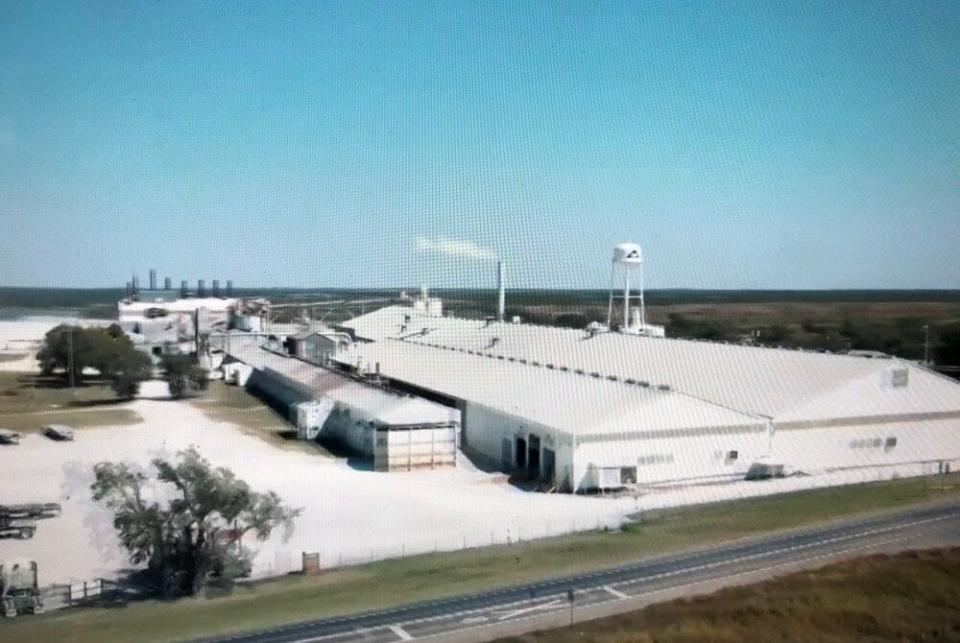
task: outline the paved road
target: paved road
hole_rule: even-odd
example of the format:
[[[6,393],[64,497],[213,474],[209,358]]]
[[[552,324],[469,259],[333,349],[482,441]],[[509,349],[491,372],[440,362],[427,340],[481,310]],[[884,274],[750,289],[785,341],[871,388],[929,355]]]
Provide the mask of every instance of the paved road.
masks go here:
[[[573,590],[574,608],[578,614],[595,612],[599,609],[636,609],[643,597],[670,594],[707,583],[712,587],[735,582],[738,577],[783,571],[791,566],[821,564],[836,558],[876,550],[890,550],[960,541],[960,502],[915,508],[893,514],[770,536],[703,550],[643,560],[611,569],[497,590],[350,616],[303,622],[263,631],[214,640],[236,643],[338,643],[346,641],[376,641],[391,642],[428,637],[451,640],[480,640],[507,631],[501,628],[515,621],[520,632],[525,623],[553,614],[555,623],[570,614],[569,591]]]

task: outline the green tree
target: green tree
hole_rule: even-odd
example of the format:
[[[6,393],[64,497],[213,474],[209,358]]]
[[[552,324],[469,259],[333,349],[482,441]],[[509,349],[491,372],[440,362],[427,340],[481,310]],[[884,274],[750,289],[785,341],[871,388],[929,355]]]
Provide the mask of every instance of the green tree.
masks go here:
[[[115,392],[122,397],[131,397],[138,392],[140,382],[150,377],[152,373],[150,358],[138,350],[117,324],[104,328],[90,328],[63,324],[51,329],[46,335],[43,345],[37,355],[45,375],[61,370],[66,381],[82,385],[84,378],[84,369],[91,368],[97,370],[102,378],[110,380]]]
[[[175,399],[179,399],[185,396],[190,391],[205,390],[209,382],[207,370],[201,367],[193,356],[181,354],[172,354],[162,357],[161,366],[164,372],[171,396]]]
[[[148,379],[152,376],[153,366],[151,358],[146,354],[134,349],[132,349],[117,357],[112,366],[111,387],[118,397],[130,399],[136,396],[139,392],[141,382]]]
[[[62,370],[65,380],[74,382],[78,384],[82,382],[84,368],[92,365],[93,358],[91,346],[87,340],[86,331],[83,327],[65,324],[61,324],[48,331],[37,355],[43,373],[49,375],[58,370]]]
[[[229,469],[212,467],[194,448],[179,453],[176,462],[154,459],[155,480],[167,489],[157,490],[144,473],[133,470],[127,464],[103,462],[94,466],[95,480],[91,486],[92,498],[114,512],[114,524],[122,545],[128,551],[132,564],[145,564],[150,579],[164,596],[198,595],[211,584],[229,588],[235,579],[249,574],[252,554],[242,543],[243,537],[249,533],[262,542],[278,527],[283,527],[286,537],[292,532],[293,521],[303,510],[285,507],[275,492],[258,493],[253,491]]]
[[[960,329],[954,329],[940,333],[934,352],[935,363],[947,366],[960,366]]]

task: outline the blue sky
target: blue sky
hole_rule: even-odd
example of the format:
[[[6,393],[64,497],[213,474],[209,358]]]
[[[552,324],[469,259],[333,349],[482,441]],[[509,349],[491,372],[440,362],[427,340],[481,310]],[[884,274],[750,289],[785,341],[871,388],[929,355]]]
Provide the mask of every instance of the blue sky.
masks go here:
[[[954,2],[624,2],[275,3],[271,2],[0,2],[0,285],[99,286],[121,284],[133,268],[179,278],[231,278],[239,285],[339,286],[493,285],[492,254],[506,259],[512,286],[604,287],[613,243],[630,239],[645,246],[650,287],[729,288],[960,288],[960,3]]]

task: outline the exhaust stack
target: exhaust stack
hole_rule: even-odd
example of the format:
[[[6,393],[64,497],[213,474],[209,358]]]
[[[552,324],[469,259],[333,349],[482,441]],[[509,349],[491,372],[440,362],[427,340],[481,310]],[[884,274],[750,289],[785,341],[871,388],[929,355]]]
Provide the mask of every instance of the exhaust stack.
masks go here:
[[[505,317],[505,268],[502,260],[498,260],[497,265],[498,302],[498,309],[497,318],[499,322],[503,322]]]

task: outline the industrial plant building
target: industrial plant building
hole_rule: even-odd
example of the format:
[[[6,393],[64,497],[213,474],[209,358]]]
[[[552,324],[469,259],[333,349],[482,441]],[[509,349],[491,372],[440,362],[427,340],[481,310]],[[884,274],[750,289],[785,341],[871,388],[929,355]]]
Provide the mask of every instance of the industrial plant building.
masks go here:
[[[475,320],[444,316],[442,302],[423,289],[419,296],[349,320],[334,329],[309,329],[272,344],[260,334],[253,344],[236,343],[225,352],[252,368],[249,380],[284,405],[307,438],[322,433],[377,459],[377,468],[389,470],[453,461],[457,445],[474,459],[548,489],[578,492],[667,483],[686,484],[921,463],[935,470],[960,462],[960,384],[920,365],[903,360],[667,338],[662,327],[647,323],[643,300],[643,256],[639,246],[625,242],[614,249],[608,322],[574,330],[504,321],[503,265],[498,263],[498,316]],[[623,279],[622,313],[615,311],[613,285],[618,275]],[[393,449],[396,440],[405,456],[377,452],[378,444]]]
[[[507,471],[524,471],[562,489],[575,491],[664,482],[702,481],[922,462],[936,463],[960,458],[960,384],[920,366],[898,359],[877,359],[791,350],[508,323],[427,316],[405,306],[391,306],[348,321],[343,325],[359,340],[337,358],[343,365],[379,374],[461,410],[463,448]]]

